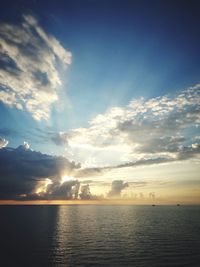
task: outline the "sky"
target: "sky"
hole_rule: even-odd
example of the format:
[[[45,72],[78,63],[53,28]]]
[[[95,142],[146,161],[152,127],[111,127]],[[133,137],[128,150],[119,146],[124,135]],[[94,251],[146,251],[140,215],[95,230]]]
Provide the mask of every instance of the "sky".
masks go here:
[[[27,200],[92,199],[115,198],[130,199],[138,203],[177,203],[194,204],[200,203],[200,85],[200,61],[199,44],[200,40],[199,19],[200,1],[163,1],[93,0],[47,1],[8,1],[1,2],[0,19],[0,176],[0,200]]]

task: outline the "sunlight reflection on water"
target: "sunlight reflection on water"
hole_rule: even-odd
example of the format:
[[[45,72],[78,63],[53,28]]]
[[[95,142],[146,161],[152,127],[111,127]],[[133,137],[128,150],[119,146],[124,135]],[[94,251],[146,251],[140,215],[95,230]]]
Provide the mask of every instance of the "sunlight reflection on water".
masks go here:
[[[59,206],[58,211],[54,244],[56,248],[54,256],[54,260],[65,266],[83,266],[83,262],[87,266],[132,266],[133,263],[137,266],[149,266],[150,262],[154,266],[179,266],[181,261],[184,264],[191,262],[194,264],[197,254],[187,247],[192,244],[191,240],[193,232],[189,224],[186,211],[182,210],[181,212],[174,207],[145,207],[115,206]],[[183,225],[189,227],[183,230]]]
[[[1,215],[0,228],[1,244],[3,244],[0,251],[1,262],[7,262],[1,266],[82,266],[153,266],[186,266],[190,267],[197,266],[200,261],[200,239],[199,241],[200,228],[199,224],[200,218],[200,207],[152,206],[75,206],[20,206],[0,207]]]

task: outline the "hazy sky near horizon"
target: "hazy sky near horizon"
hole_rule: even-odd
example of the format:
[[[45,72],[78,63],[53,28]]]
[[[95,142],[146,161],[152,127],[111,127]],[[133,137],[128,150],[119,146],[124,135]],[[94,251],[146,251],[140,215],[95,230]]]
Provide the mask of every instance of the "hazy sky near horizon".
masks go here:
[[[47,1],[18,1],[2,1],[0,15],[0,199],[54,199],[71,198],[80,185],[84,193],[88,190],[84,185],[89,184],[92,194],[116,197],[124,194],[128,197],[143,199],[155,199],[181,201],[188,203],[200,203],[200,159],[199,155],[200,151],[200,61],[199,44],[200,40],[199,19],[200,4],[196,1],[138,1],[119,0]]]

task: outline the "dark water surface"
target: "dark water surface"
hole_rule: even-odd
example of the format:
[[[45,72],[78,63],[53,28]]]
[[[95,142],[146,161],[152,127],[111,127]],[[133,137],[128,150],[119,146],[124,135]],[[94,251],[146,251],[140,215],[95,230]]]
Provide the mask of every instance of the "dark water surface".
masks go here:
[[[38,267],[51,266],[89,266],[93,267],[98,266],[134,266],[138,267],[143,266],[153,267],[160,266],[200,266],[200,207],[198,206],[123,206],[87,206],[81,205],[79,206],[0,206],[0,266],[34,266]]]

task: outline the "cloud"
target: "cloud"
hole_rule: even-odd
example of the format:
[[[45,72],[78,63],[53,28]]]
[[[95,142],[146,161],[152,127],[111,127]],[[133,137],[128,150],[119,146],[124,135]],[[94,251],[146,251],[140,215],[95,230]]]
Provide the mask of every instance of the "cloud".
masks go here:
[[[58,89],[62,83],[58,69],[61,67],[67,67],[71,62],[71,53],[66,50],[59,42],[56,38],[46,33],[35,18],[29,15],[24,15],[22,23],[17,25],[5,23],[0,24],[0,99],[5,105],[30,112],[35,120],[49,119],[52,104],[58,100]]]
[[[77,199],[79,195],[79,191],[80,183],[78,180],[73,180],[67,181],[63,183],[60,183],[60,181],[56,180],[47,185],[46,189],[38,194],[31,194],[27,197],[34,199],[52,199],[50,200],[57,199]]]
[[[186,160],[191,158],[195,158],[200,155],[200,145],[199,143],[195,143],[190,146],[188,147],[183,147],[178,154],[178,160]]]
[[[161,157],[155,157],[145,158],[145,157],[141,159],[133,161],[131,161],[121,164],[116,165],[112,165],[105,167],[86,168],[82,168],[77,170],[74,176],[78,178],[93,177],[102,176],[106,173],[112,170],[117,169],[132,167],[146,166],[159,164],[163,164],[187,160],[192,159],[199,157],[200,153],[200,144],[195,143],[190,146],[186,147],[182,147],[180,151],[176,154],[176,157],[171,156]],[[97,183],[104,185],[108,185],[108,183],[104,181],[104,182],[99,181],[97,182],[95,179],[95,184]],[[90,184],[94,182],[92,180],[88,180]],[[109,196],[112,196],[112,189],[109,194]],[[87,183],[87,180],[83,182]],[[131,182],[130,185],[134,185]],[[140,181],[138,184],[140,185]]]
[[[61,132],[53,134],[51,139],[55,144],[59,146],[60,145],[66,145],[67,143],[68,138],[68,134],[63,132]]]
[[[110,167],[104,167],[100,168],[96,167],[97,168],[83,168],[77,171],[75,175],[78,178],[84,177],[99,176],[103,175],[103,174],[109,170],[110,170]]]
[[[128,185],[135,188],[140,187],[138,188],[143,187],[144,187],[150,182],[144,181],[134,181],[127,183],[130,184]],[[157,180],[156,183],[158,183]]]
[[[108,196],[109,197],[120,197],[121,193],[122,190],[129,186],[127,182],[125,182],[122,180],[114,180],[112,183],[111,187],[111,191],[109,191]]]
[[[60,132],[53,137],[52,141],[58,145],[67,145],[67,150],[82,163],[82,166],[87,166],[86,158],[93,158],[93,169],[114,166],[135,166],[161,163],[189,159],[194,157],[198,157],[199,153],[198,147],[199,141],[197,137],[197,132],[200,126],[200,83],[181,91],[173,96],[167,95],[149,99],[142,98],[133,100],[125,107],[113,107],[109,109],[103,114],[98,115],[90,121],[88,127],[74,129],[68,132]]]
[[[6,139],[0,137],[0,149],[7,146],[8,142]]]
[[[200,153],[200,146],[195,143],[190,147],[183,147],[177,159],[170,159],[160,158],[139,160],[135,162],[130,162],[126,164],[119,165],[101,168],[81,168],[80,164],[78,164],[63,157],[54,156],[40,153],[32,150],[27,142],[23,142],[25,143],[16,148],[5,147],[1,147],[0,152],[0,189],[0,199],[52,199],[75,199],[79,198],[84,199],[99,199],[103,197],[99,196],[96,196],[90,193],[90,184],[101,186],[109,185],[107,181],[85,180],[81,178],[92,176],[102,175],[112,169],[115,169],[127,167],[133,167],[170,162],[177,160],[185,160],[189,158],[193,158]],[[122,180],[116,180],[112,182],[112,186],[110,192],[108,193],[108,197],[120,197],[121,191],[129,185]],[[130,186],[138,187],[139,186],[144,186],[147,182],[141,181],[130,182]],[[70,179],[63,182],[63,176],[71,177]],[[81,179],[80,182],[77,178]]]
[[[84,200],[87,199],[91,199],[91,196],[89,184],[85,184],[87,185],[82,185],[81,188],[80,198]]]
[[[31,150],[29,144],[25,142],[24,144],[16,148],[4,147],[0,149],[0,174],[1,172],[0,181],[0,199],[13,199],[28,198],[26,199],[34,198],[41,199],[39,198],[48,199],[65,199],[70,198],[71,190],[78,182],[76,181],[68,181],[65,183],[61,183],[61,178],[63,174],[68,175],[72,173],[81,166],[70,161],[63,157],[52,156]]]

